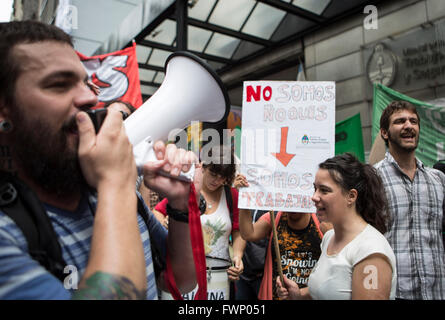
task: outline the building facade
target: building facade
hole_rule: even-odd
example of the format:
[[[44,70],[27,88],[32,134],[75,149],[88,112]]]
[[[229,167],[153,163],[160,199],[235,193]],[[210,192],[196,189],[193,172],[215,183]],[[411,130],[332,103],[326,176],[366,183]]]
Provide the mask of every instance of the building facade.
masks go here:
[[[372,146],[371,130],[373,87],[371,82],[378,82],[409,96],[438,105],[445,105],[445,0],[387,0],[378,2],[376,6],[364,6],[362,12],[349,15],[304,36],[300,39],[220,74],[221,78],[228,89],[232,105],[241,107],[242,103],[242,80],[278,80],[291,81],[296,80],[299,62],[304,61],[306,81],[336,81],[336,122],[340,122],[360,112],[365,151],[368,156]],[[75,28],[72,34],[75,40],[76,49],[88,55],[99,53],[97,47],[106,48],[101,51],[109,52],[119,49],[122,45],[113,46],[109,44],[129,42],[103,40],[109,36],[104,30],[113,30],[119,26],[132,24],[137,30],[143,29],[146,24],[156,19],[173,0],[144,1],[140,0],[124,1],[120,0],[106,1],[107,7],[104,11],[111,13],[95,22],[96,9],[92,9],[96,3],[82,0],[69,1],[79,12],[79,28]],[[54,23],[59,0],[14,0],[14,16],[16,20],[35,19],[49,23]],[[145,99],[153,94],[157,87],[147,87],[146,83],[161,84],[164,73],[140,69],[141,86]],[[138,62],[145,62],[152,49],[138,45]],[[155,41],[154,35],[146,37],[151,41]],[[127,28],[119,27],[119,33],[124,32]],[[158,74],[151,82],[146,79]],[[135,18],[145,12],[144,18]],[[175,39],[174,27],[171,42]],[[159,69],[165,63],[160,60]],[[107,25],[113,22],[116,26]]]
[[[387,0],[374,7],[364,9],[363,13],[347,18],[304,37],[303,42],[294,44],[294,55],[303,54],[306,72],[306,81],[336,81],[336,122],[342,121],[360,112],[365,151],[368,157],[372,146],[371,136],[372,116],[373,80],[416,99],[442,105],[445,98],[445,0]],[[264,78],[272,80],[296,80],[298,64]],[[238,87],[229,91],[233,105],[241,105],[242,95],[242,88]],[[278,51],[275,56],[281,56]]]
[[[13,20],[36,20],[51,24],[55,20],[57,8],[59,1],[57,0],[14,0],[14,7]]]

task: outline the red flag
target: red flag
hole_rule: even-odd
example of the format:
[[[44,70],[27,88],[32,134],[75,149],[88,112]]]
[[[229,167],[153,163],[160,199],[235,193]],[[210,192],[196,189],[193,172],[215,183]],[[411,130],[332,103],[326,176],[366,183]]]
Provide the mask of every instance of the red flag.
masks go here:
[[[99,108],[103,107],[104,103],[116,99],[130,103],[137,109],[142,103],[142,98],[140,89],[139,72],[136,51],[136,44],[134,41],[132,46],[118,51],[106,54],[88,57],[78,52],[77,53],[87,71],[90,80],[100,88],[99,101],[95,108]]]
[[[207,300],[207,284],[206,261],[203,238],[202,229],[200,219],[201,214],[197,203],[195,186],[192,182],[190,185],[190,191],[188,203],[189,213],[189,227],[195,267],[196,278],[198,285],[198,289],[193,300]],[[177,287],[175,281],[167,247],[166,264],[166,269],[164,275],[165,282],[171,294],[175,300],[184,300]]]

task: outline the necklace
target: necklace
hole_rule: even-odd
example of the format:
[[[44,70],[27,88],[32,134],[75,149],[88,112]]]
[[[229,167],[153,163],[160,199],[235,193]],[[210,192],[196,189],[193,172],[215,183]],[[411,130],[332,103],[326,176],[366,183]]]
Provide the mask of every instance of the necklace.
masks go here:
[[[207,199],[204,199],[206,204],[207,209],[212,209],[212,206],[213,208],[215,204],[218,204],[218,200],[214,201],[216,200],[212,199],[212,204],[209,200],[209,198],[215,198],[214,193],[213,194],[211,193],[206,193],[207,197]],[[201,189],[201,193],[204,194],[204,191],[203,193]],[[210,194],[212,194],[212,197],[210,197]]]
[[[213,207],[217,207],[218,201],[216,201],[212,199],[212,202],[208,201],[208,200],[206,201],[207,207],[208,209],[212,209]]]

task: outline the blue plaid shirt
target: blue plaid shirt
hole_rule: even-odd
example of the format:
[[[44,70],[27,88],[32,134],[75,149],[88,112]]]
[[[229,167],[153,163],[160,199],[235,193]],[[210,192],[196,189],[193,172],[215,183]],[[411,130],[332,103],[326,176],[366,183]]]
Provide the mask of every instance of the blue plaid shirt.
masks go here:
[[[445,193],[445,175],[438,170],[426,167],[416,158],[417,168],[413,181],[403,172],[391,154],[387,152],[384,160],[377,163],[375,167],[382,178],[388,200],[390,215],[389,227],[386,236],[396,256],[398,279],[396,297],[403,299],[445,299],[445,255],[442,235],[445,207],[444,197]]]

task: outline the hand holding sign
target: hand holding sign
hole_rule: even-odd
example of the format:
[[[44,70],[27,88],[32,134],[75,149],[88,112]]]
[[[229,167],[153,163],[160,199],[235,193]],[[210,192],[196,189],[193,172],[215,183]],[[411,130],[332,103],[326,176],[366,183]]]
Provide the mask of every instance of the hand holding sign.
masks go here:
[[[313,188],[313,179],[319,163],[334,155],[335,139],[335,82],[302,82],[257,81],[244,83],[241,150],[241,173],[246,176],[249,186],[240,192],[239,208],[299,212],[313,212],[314,208],[311,199]]]

